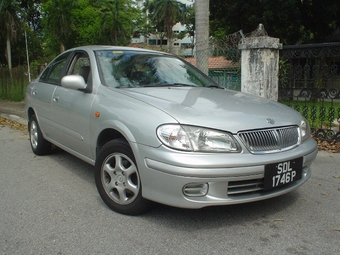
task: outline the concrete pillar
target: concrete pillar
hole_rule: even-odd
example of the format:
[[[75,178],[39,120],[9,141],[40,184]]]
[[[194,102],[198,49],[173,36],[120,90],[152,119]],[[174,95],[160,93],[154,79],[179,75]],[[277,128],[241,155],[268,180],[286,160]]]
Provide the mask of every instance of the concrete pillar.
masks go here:
[[[267,36],[259,36],[253,37],[243,38],[238,47],[241,51],[241,91],[244,92],[249,93],[270,99],[270,100],[278,101],[278,82],[279,60],[279,51],[282,47],[282,44],[280,43],[278,38],[274,38]]]

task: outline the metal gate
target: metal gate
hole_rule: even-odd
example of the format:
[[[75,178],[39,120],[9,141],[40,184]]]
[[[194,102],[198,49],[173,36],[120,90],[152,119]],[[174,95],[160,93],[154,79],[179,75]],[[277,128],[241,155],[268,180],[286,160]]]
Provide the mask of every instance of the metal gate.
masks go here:
[[[290,46],[285,46],[280,52],[279,92],[279,101],[295,109],[308,119],[311,125],[314,136],[325,140],[334,141],[340,141],[340,134],[339,130],[340,124],[340,43],[327,43],[323,44],[298,45]]]

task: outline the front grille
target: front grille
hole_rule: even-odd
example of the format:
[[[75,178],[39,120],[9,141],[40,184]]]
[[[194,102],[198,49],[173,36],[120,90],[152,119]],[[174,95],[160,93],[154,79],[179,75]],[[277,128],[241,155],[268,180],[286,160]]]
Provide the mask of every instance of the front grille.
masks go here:
[[[270,129],[258,130],[242,131],[238,133],[238,136],[245,145],[250,152],[254,154],[260,154],[271,153],[288,150],[297,146],[300,142],[299,135],[299,131],[297,126],[290,126],[286,127],[282,127]]]

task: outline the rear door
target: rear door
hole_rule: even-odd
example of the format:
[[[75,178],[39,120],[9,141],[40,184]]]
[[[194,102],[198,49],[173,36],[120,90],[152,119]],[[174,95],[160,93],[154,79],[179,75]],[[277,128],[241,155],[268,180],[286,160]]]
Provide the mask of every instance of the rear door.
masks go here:
[[[60,84],[60,80],[64,73],[68,58],[70,56],[70,52],[66,52],[58,57],[49,64],[43,72],[39,79],[35,84],[31,92],[31,100],[34,107],[35,113],[39,123],[41,129],[45,137],[53,137],[54,124],[53,116],[51,112],[51,108],[52,96],[54,94],[55,90]]]

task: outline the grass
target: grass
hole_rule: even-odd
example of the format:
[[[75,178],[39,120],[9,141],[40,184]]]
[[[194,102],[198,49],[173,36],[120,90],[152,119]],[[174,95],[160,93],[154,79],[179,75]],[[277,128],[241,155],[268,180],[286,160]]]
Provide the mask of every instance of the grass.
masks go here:
[[[289,106],[294,109],[298,111],[309,121],[310,125],[314,128],[328,128],[332,127],[337,126],[334,122],[340,118],[340,102],[318,101],[309,101],[285,101],[281,103]]]
[[[5,99],[11,101],[20,101],[24,100],[25,96],[26,86],[27,85],[17,81],[6,82],[6,84],[1,84],[1,80],[0,82],[1,86],[0,87],[0,97],[1,99]]]
[[[0,68],[0,98],[12,101],[22,101],[25,97],[25,93],[28,82],[28,77],[29,76],[25,75],[25,70],[22,68],[17,68],[12,70],[12,78],[9,74],[8,70],[4,69],[5,68]]]

